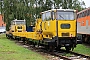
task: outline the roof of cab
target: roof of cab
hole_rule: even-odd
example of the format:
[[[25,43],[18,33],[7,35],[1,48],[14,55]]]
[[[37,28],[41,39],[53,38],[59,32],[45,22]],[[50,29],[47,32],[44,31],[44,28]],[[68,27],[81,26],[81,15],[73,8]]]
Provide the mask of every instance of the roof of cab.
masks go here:
[[[40,13],[45,13],[51,11],[57,11],[55,10],[62,11],[77,11],[73,9],[50,9],[52,10],[48,10]]]

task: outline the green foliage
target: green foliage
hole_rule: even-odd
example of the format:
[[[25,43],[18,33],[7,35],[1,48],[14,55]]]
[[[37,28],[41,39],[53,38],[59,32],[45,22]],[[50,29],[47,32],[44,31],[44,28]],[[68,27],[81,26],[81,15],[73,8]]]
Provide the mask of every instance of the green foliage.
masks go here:
[[[1,8],[0,8],[2,13],[4,16],[4,21],[6,24],[6,29],[9,30],[8,28],[9,28],[11,20],[17,19],[22,20],[20,19],[25,19],[26,21],[26,25],[28,26],[32,23],[30,22],[34,23],[36,18],[39,18],[41,16],[40,13],[40,12],[52,9],[53,8],[60,8],[61,7],[65,9],[75,9],[79,10],[79,11],[83,9],[83,6],[85,6],[85,4],[82,0],[82,2],[80,2],[77,0],[45,0],[47,1],[43,0],[1,0],[0,3]],[[2,1],[4,2],[1,2]]]
[[[74,52],[79,52],[77,53],[85,54],[90,56],[90,47],[85,45],[79,44],[78,44],[76,48],[75,47]]]

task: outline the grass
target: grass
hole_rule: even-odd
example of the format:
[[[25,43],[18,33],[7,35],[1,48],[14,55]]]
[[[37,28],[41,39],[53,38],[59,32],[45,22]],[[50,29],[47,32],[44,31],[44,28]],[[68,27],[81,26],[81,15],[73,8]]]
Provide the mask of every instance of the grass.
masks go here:
[[[78,44],[76,48],[75,47],[74,52],[77,52],[82,54],[89,55],[90,57],[90,48],[82,44]]]
[[[14,43],[16,42],[8,40],[5,36],[5,34],[2,35],[0,35],[0,60],[48,60],[48,59],[41,55],[32,51],[17,45],[17,44]],[[77,53],[85,54],[90,56],[90,48],[89,48],[86,46],[82,44],[78,44],[76,48],[75,47],[74,52],[79,52]],[[70,56],[70,54],[65,54],[66,56]]]
[[[45,57],[39,54],[27,49],[17,45],[17,44],[14,43],[14,41],[11,41],[6,38],[5,35],[0,35],[0,60],[47,60]]]
[[[90,57],[90,46],[87,46],[83,44],[78,44],[76,47],[76,49],[75,47],[73,51],[79,53],[86,55],[89,55]],[[71,56],[73,54],[68,53],[66,53],[62,55],[66,56]],[[64,47],[61,49],[66,49]]]

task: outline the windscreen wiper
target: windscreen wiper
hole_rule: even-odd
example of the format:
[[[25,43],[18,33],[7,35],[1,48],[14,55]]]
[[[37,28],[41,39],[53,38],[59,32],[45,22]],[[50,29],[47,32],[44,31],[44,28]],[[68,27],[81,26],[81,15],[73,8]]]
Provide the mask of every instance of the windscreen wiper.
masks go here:
[[[59,16],[64,19],[64,16],[63,18],[60,14]]]

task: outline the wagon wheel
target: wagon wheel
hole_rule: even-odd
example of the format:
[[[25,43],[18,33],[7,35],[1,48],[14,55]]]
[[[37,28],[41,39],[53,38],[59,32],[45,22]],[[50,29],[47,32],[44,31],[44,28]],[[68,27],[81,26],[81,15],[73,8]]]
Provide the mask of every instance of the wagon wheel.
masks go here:
[[[60,51],[61,46],[59,46],[55,48],[57,49],[55,50]]]
[[[50,53],[51,51],[52,53],[55,48],[55,46],[49,46],[48,52],[49,51]]]
[[[68,53],[71,49],[71,47],[70,46],[66,46],[65,48]]]
[[[88,37],[86,35],[84,43],[85,42],[87,42]]]

